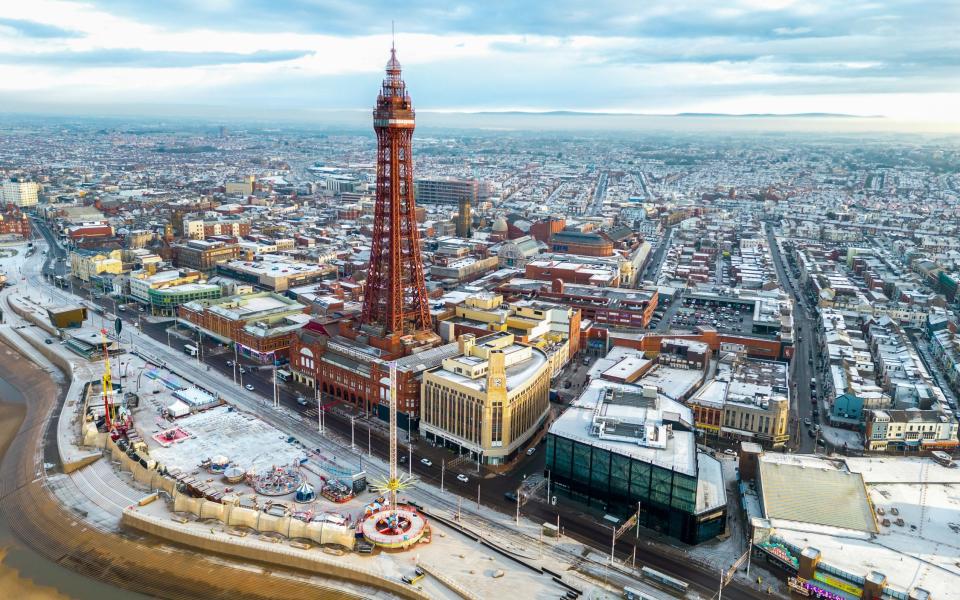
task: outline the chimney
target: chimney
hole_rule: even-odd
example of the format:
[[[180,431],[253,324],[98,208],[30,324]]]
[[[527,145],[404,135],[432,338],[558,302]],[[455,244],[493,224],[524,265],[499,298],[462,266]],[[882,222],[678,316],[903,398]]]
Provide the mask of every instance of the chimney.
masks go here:
[[[563,293],[564,289],[564,283],[562,279],[557,278],[557,279],[552,280],[551,291],[559,294]]]

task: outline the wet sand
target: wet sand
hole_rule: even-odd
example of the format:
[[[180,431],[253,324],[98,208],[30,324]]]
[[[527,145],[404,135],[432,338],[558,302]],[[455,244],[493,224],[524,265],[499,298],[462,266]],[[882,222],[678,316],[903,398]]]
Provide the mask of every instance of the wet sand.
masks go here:
[[[202,555],[132,534],[112,535],[90,527],[51,497],[38,476],[44,465],[37,464],[38,448],[47,431],[50,413],[58,411],[61,391],[50,375],[0,342],[0,597],[36,600],[134,600],[142,598],[261,600],[276,598],[357,598],[356,594],[342,588],[336,580],[319,580],[306,574],[282,573],[273,568],[246,564],[233,567],[227,559]],[[47,450],[45,461],[52,462],[56,453]]]

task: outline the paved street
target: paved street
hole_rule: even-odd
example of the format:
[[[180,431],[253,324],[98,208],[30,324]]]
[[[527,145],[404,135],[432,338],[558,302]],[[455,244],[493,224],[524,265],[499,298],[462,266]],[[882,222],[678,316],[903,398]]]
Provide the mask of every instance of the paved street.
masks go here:
[[[816,320],[810,316],[816,313],[808,307],[806,299],[797,287],[797,282],[789,276],[772,227],[767,224],[767,238],[779,279],[785,290],[794,297],[794,319],[796,334],[794,358],[791,362],[790,374],[792,402],[791,409],[793,413],[791,427],[792,440],[795,451],[803,453],[811,453],[815,451],[815,439],[808,435],[807,429],[803,424],[803,419],[810,418],[812,422],[817,422],[813,418],[811,392],[819,393],[809,387],[810,378],[815,377],[813,364],[819,359],[816,341]],[[819,378],[816,389],[821,389]]]

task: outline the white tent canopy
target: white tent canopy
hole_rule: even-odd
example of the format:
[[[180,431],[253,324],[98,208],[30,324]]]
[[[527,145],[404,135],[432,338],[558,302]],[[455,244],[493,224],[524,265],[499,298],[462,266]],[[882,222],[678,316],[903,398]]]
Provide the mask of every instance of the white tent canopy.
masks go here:
[[[181,400],[177,400],[172,404],[167,407],[167,412],[175,418],[178,418],[190,414],[191,410],[189,405]]]

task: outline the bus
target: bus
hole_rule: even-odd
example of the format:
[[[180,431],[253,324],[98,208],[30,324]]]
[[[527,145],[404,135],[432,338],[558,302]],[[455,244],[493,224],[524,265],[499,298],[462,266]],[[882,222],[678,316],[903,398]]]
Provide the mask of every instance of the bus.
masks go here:
[[[645,577],[655,582],[682,592],[686,592],[689,586],[688,583],[672,577],[646,566],[641,569],[641,574]]]
[[[198,353],[198,349],[195,345],[185,344],[184,347],[184,352],[192,357],[196,357]]]
[[[276,369],[276,376],[279,382],[287,382],[292,377],[292,373],[290,371],[282,369]]]

